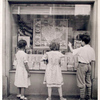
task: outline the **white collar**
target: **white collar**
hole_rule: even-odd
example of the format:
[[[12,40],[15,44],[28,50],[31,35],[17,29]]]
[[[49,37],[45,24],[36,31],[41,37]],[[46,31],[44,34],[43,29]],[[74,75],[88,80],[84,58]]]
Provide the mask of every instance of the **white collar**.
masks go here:
[[[91,45],[87,44],[82,47],[91,47],[89,46]]]

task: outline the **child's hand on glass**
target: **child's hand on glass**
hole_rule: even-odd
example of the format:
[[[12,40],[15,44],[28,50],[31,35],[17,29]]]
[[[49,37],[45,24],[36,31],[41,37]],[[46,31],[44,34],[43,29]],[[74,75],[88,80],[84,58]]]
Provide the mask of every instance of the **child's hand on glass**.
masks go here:
[[[70,47],[73,45],[69,42],[68,45]]]

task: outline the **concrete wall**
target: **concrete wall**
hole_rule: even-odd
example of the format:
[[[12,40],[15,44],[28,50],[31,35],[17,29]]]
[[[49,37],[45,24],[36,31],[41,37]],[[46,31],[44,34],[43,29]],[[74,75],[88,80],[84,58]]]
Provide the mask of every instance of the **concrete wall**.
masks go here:
[[[97,85],[98,77],[98,45],[97,47],[98,43],[98,37],[97,39],[98,35],[97,29],[98,31],[97,22],[97,3],[99,2],[95,2],[91,7],[91,15],[90,22],[91,28],[90,26],[91,36],[91,44],[95,51],[96,59],[94,68],[92,65],[93,70],[92,74],[93,72],[92,77],[92,84],[93,82],[92,87],[92,96],[96,98],[97,97],[98,83]]]
[[[6,48],[5,44],[6,40],[5,42],[6,33],[5,35],[6,30],[6,26],[5,28],[6,23],[5,18],[6,13],[3,13],[6,11],[5,6],[6,8],[5,1],[6,0],[3,0],[2,3],[3,7],[2,14],[3,17],[2,18],[3,23],[2,28],[2,33],[3,31],[2,38],[2,44],[3,42],[2,49],[2,56],[3,54],[2,59],[2,67],[3,65],[2,72],[2,77],[4,85],[3,83],[2,88],[3,92],[2,93],[6,95],[7,93],[7,89],[6,91],[7,87],[7,83],[6,70],[6,61],[5,63],[6,55],[6,49],[4,48]]]
[[[3,18],[3,22],[4,20],[3,25],[3,31],[2,35],[3,37],[2,36],[3,40],[2,44],[3,42],[3,47],[2,51],[3,55],[2,59],[4,60],[2,60],[3,64],[3,68],[2,66],[3,71],[3,75],[2,73],[3,79],[3,95],[6,95],[6,97],[9,93],[9,72],[11,64],[11,28],[10,15],[11,15],[10,12],[10,6],[7,0],[4,0],[3,2],[4,6],[2,7],[4,7],[3,11],[4,9],[3,16],[4,14]]]

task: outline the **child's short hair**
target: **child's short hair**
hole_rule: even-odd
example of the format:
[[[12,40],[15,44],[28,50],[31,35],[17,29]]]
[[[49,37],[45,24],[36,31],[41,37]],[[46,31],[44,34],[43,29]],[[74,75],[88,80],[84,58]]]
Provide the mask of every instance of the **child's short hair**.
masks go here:
[[[50,46],[49,44],[50,50],[54,50],[55,51],[60,49],[60,44],[55,42],[51,42]]]
[[[82,34],[78,34],[76,37],[77,40],[80,41],[82,40]]]
[[[27,44],[28,43],[24,40],[19,40],[18,44],[18,48],[21,48],[19,49],[24,48],[25,48],[25,47]]]
[[[85,42],[85,44],[89,44],[90,40],[91,40],[89,35],[86,33],[82,35],[81,40]]]

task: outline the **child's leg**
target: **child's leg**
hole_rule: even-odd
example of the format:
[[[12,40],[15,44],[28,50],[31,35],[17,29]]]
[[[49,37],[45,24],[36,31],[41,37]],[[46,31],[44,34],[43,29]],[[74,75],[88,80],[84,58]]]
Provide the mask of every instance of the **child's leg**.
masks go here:
[[[58,90],[60,98],[60,100],[68,100],[64,98],[63,99],[62,92],[62,87],[59,87]]]
[[[23,88],[25,87],[21,88],[21,95],[20,99],[24,100],[28,100],[27,99],[24,95],[25,95],[25,88]]]
[[[84,100],[85,96],[85,87],[81,87],[83,88],[80,88],[80,98],[83,100]]]
[[[21,88],[17,88],[17,98],[20,98],[21,96]]]
[[[86,84],[85,80],[87,69],[88,71],[87,65],[83,64],[78,63],[80,64],[79,65],[77,69],[77,76],[76,74],[77,86],[79,87],[80,91],[80,99],[84,100],[85,98],[85,94]]]
[[[91,100],[91,87],[87,87],[87,99],[90,100]]]
[[[87,94],[87,98],[91,98],[91,66],[88,66],[88,72],[86,74],[86,82]]]
[[[22,89],[21,87],[21,95],[24,96],[25,90],[24,86]]]
[[[17,94],[21,94],[21,88],[17,88]]]
[[[50,87],[48,87],[48,97],[52,98],[51,97],[52,88]]]
[[[62,97],[62,87],[58,87],[59,96]]]

